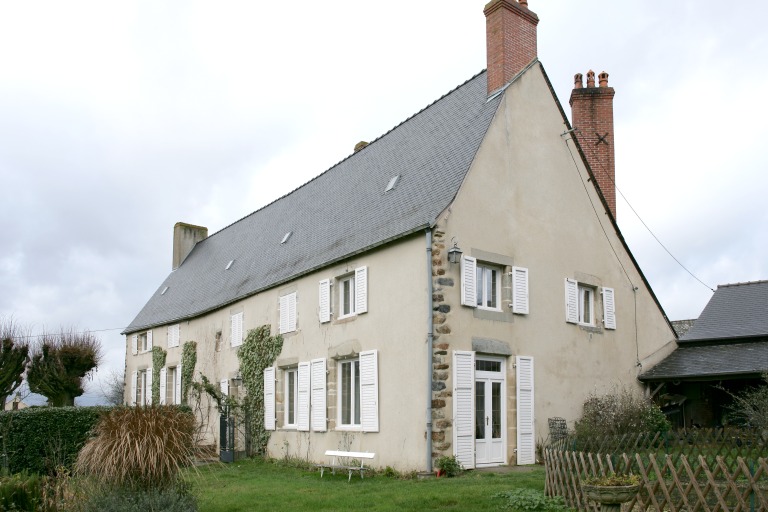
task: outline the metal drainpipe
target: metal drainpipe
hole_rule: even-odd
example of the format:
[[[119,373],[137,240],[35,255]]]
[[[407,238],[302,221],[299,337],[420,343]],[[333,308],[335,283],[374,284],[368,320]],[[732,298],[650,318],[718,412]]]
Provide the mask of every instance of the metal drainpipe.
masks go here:
[[[428,297],[427,304],[427,369],[427,396],[426,419],[426,471],[432,473],[432,380],[433,358],[433,291],[432,268],[432,234],[431,229],[426,229],[427,280],[427,293]]]

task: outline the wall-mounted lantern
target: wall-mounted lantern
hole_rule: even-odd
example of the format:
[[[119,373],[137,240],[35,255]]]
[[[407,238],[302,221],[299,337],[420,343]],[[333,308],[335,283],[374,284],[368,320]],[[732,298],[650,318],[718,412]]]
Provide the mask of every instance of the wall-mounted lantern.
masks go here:
[[[452,239],[453,243],[453,247],[450,248],[448,252],[448,261],[453,264],[458,263],[461,261],[462,252],[460,248],[458,248],[457,243],[454,236]]]

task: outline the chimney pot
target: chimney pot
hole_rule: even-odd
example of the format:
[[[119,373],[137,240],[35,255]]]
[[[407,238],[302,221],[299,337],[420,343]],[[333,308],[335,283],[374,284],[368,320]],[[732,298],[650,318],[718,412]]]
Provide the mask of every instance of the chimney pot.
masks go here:
[[[583,88],[583,75],[580,73],[578,73],[574,75],[574,87],[575,89],[579,89]]]
[[[599,81],[599,87],[608,87],[608,80],[609,74],[604,71],[598,75]]]
[[[590,70],[589,70],[587,74],[587,86],[588,88],[595,87],[595,75],[594,71]]]
[[[354,151],[355,153],[361,150],[366,147],[369,143],[366,141],[359,141],[354,147]]]

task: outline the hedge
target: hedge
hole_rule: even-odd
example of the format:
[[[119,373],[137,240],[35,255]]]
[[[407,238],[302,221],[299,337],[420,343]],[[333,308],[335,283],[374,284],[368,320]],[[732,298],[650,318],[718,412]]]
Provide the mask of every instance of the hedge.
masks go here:
[[[5,453],[8,458],[8,466],[11,474],[26,471],[42,474],[52,474],[58,466],[72,467],[79,451],[88,438],[90,432],[95,426],[103,413],[109,411],[112,407],[35,407],[16,411],[0,411],[0,464]]]

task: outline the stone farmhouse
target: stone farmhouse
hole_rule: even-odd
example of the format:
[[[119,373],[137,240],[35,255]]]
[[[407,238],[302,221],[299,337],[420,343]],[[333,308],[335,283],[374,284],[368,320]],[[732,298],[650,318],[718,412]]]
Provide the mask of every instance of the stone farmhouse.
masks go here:
[[[537,55],[537,17],[525,1],[493,0],[484,7],[487,24],[487,68],[369,144],[359,144],[354,153],[296,190],[208,237],[206,228],[180,223],[174,227],[173,270],[124,332],[126,336],[126,401],[137,405],[150,402],[153,344],[168,352],[161,374],[161,400],[172,404],[180,401],[181,345],[189,339],[197,342],[196,376],[203,375],[227,390],[239,372],[237,350],[249,330],[267,324],[284,339],[281,355],[265,373],[265,426],[272,431],[268,449],[270,455],[295,454],[321,461],[325,450],[340,448],[377,453],[374,465],[430,471],[436,456],[454,454],[466,468],[535,462],[536,442],[547,437],[547,418],[578,419],[584,399],[595,389],[613,383],[639,387],[638,374],[664,358],[674,348],[675,332],[621,235],[616,220],[614,173],[613,92],[606,73],[577,75],[571,98],[572,126]],[[218,422],[210,423],[211,443],[218,437]]]

